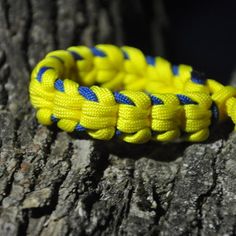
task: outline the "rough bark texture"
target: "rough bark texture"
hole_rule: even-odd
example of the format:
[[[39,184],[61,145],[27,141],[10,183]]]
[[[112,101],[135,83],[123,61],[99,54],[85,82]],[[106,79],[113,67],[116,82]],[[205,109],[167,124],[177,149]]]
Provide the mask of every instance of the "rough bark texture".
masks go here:
[[[28,91],[29,75],[32,68],[48,51],[77,44],[113,43],[118,44],[129,43],[154,53],[163,53],[161,31],[166,22],[162,7],[161,1],[153,1],[150,9],[145,9],[140,1],[131,0],[127,1],[117,0],[110,1],[82,0],[0,0],[0,146],[1,150],[0,163],[0,235],[176,235],[232,235],[236,233],[236,161],[235,157],[236,147],[236,134],[228,135],[232,129],[232,124],[228,123],[217,127],[209,141],[201,144],[191,144],[181,143],[167,144],[149,143],[145,145],[132,145],[115,141],[107,142],[87,140],[79,140],[57,129],[44,127],[38,124],[34,117],[34,112],[28,100]],[[138,22],[142,25],[138,29],[131,26]],[[145,32],[145,37],[140,36],[139,40],[133,40]]]

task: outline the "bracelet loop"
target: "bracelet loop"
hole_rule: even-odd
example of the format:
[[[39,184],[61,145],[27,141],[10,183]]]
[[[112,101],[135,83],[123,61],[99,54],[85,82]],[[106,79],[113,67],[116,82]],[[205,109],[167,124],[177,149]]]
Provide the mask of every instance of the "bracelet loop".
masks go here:
[[[201,74],[193,70],[190,66],[182,65],[172,65],[163,58],[146,56],[138,49],[126,46],[120,48],[113,45],[98,45],[92,48],[84,46],[71,47],[66,50],[51,51],[33,70],[30,85],[30,101],[37,110],[36,117],[40,123],[46,125],[56,123],[59,128],[68,132],[86,132],[95,139],[108,140],[116,136],[127,142],[136,143],[144,143],[151,139],[158,141],[170,141],[180,137],[187,141],[197,142],[206,140],[209,135],[209,127],[212,123],[226,119],[229,115],[236,124],[236,88],[229,86],[224,86],[213,80],[207,79]]]

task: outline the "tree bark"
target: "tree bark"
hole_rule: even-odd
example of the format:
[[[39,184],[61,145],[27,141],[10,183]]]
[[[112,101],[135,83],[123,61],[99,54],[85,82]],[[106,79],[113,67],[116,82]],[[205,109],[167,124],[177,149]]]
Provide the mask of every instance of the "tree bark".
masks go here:
[[[236,134],[229,135],[233,125],[229,122],[214,128],[211,137],[207,142],[199,144],[179,143],[166,144],[150,143],[143,145],[134,145],[112,141],[107,142],[88,140],[79,140],[72,136],[55,128],[50,128],[39,125],[35,119],[34,112],[29,102],[28,89],[30,74],[33,67],[48,51],[73,45],[84,44],[89,46],[99,43],[130,44],[153,54],[164,54],[162,31],[167,22],[161,1],[150,1],[150,8],[140,0],[115,0],[111,1],[105,0],[20,0],[0,0],[0,155],[0,235],[159,235],[232,235],[236,233],[236,170]],[[136,23],[141,27],[133,27]]]

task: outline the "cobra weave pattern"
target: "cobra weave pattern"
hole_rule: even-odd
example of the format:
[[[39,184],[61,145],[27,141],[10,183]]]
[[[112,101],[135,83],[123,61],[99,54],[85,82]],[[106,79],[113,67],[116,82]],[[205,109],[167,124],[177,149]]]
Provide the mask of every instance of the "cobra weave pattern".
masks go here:
[[[116,136],[127,142],[136,143],[144,143],[151,139],[158,141],[170,141],[181,137],[183,140],[197,142],[207,139],[209,135],[209,127],[219,120],[223,120],[229,117],[236,123],[236,89],[231,86],[225,86],[213,80],[207,79],[201,74],[193,70],[189,65],[172,65],[167,61],[160,57],[145,56],[141,51],[135,48],[125,46],[120,48],[113,45],[98,45],[92,48],[84,46],[71,47],[66,50],[59,50],[51,52],[41,61],[37,64],[32,73],[30,85],[30,96],[31,102],[37,111],[36,116],[40,123],[46,125],[56,123],[59,128],[68,132],[86,132],[95,139],[108,140]]]

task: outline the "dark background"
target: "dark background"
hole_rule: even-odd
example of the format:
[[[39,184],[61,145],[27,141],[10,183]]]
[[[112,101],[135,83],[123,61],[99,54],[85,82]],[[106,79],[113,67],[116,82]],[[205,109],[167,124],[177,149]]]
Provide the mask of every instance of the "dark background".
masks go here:
[[[130,5],[124,4],[127,9],[124,19],[124,26],[129,33],[126,39],[127,44],[139,47],[146,53],[150,54],[154,52],[165,57],[175,64],[180,64],[180,63],[192,65],[195,69],[204,72],[209,77],[225,83],[229,80],[236,65],[235,54],[236,56],[236,1],[231,0],[223,1],[202,0],[198,1],[180,0],[176,1],[170,0],[163,1],[163,6],[165,10],[165,19],[163,22],[163,16],[154,15],[156,2],[154,1],[133,1]],[[153,18],[162,19],[162,30],[164,34],[163,44],[164,46],[164,51],[156,52],[151,46],[151,40],[155,40],[155,31],[161,29],[155,29],[155,26],[149,24],[153,22]],[[135,9],[136,14],[130,14],[130,8]],[[151,26],[154,33],[150,34]],[[142,9],[145,9],[146,15],[144,15]]]

